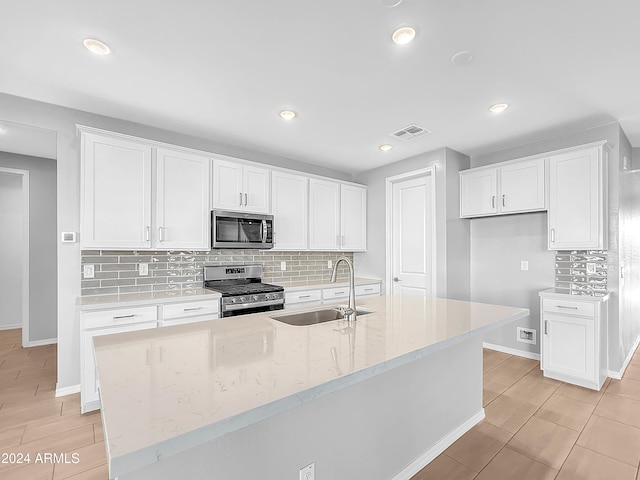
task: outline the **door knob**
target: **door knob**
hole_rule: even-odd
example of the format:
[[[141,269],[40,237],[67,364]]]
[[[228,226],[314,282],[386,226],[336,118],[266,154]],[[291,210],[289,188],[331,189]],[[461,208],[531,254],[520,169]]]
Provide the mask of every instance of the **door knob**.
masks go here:
[[[393,281],[396,282],[400,282],[401,280],[397,277],[393,277]]]

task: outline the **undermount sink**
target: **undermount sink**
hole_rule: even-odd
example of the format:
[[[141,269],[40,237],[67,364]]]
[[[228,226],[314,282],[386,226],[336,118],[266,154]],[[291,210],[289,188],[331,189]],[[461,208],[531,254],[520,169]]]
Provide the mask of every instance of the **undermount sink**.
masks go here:
[[[298,326],[305,326],[337,320],[344,319],[346,316],[343,308],[324,308],[323,309],[287,314],[273,315],[269,318],[291,325]],[[356,316],[361,316],[374,312],[370,310],[356,309]]]

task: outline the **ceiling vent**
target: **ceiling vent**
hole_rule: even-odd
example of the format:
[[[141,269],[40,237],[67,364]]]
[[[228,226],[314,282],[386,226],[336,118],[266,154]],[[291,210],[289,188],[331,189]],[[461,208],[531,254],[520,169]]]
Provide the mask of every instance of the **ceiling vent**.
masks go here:
[[[414,124],[408,126],[391,134],[396,137],[406,140],[411,140],[423,135],[431,133],[430,131],[423,128]]]

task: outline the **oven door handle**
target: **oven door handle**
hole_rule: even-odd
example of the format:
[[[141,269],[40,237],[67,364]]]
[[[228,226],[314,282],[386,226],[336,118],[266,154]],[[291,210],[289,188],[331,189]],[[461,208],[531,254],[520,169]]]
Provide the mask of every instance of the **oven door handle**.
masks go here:
[[[241,304],[223,304],[222,311],[233,311],[258,307],[275,305],[284,304],[284,299],[277,299],[273,300],[270,300],[258,302],[253,302]]]

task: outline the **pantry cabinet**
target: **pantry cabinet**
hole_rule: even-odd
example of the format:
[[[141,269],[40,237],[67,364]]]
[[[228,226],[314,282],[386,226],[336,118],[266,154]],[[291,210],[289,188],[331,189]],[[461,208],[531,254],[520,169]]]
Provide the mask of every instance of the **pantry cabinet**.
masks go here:
[[[549,191],[548,246],[550,250],[591,249],[607,250],[607,215],[606,206],[607,152],[603,142],[581,148],[553,155],[549,159]]]
[[[330,251],[342,250],[349,251],[366,250],[366,187],[342,184],[325,180],[311,179],[309,183],[309,246],[311,250]]]
[[[272,212],[274,216],[274,250],[305,250],[309,248],[308,239],[308,178],[303,176],[274,171],[272,175]]]
[[[209,210],[209,158],[184,151],[154,147],[141,141],[121,136],[113,136],[84,131],[81,136],[82,150],[81,175],[81,230],[80,243],[82,249],[111,249],[115,250],[174,249],[209,250],[208,214]]]
[[[216,158],[213,161],[213,173],[212,177],[213,193],[212,205],[214,209],[245,211],[256,213],[270,213],[270,173],[269,169]]]
[[[474,168],[460,172],[460,190],[461,194],[460,217],[475,217],[529,212],[545,210],[545,161],[543,157],[534,159],[509,161],[494,166]]]
[[[602,297],[574,296],[549,293],[545,291],[540,293],[541,310],[541,366],[544,376],[592,389],[599,390],[607,377],[607,357],[606,353],[607,323],[607,304],[608,296]]]

